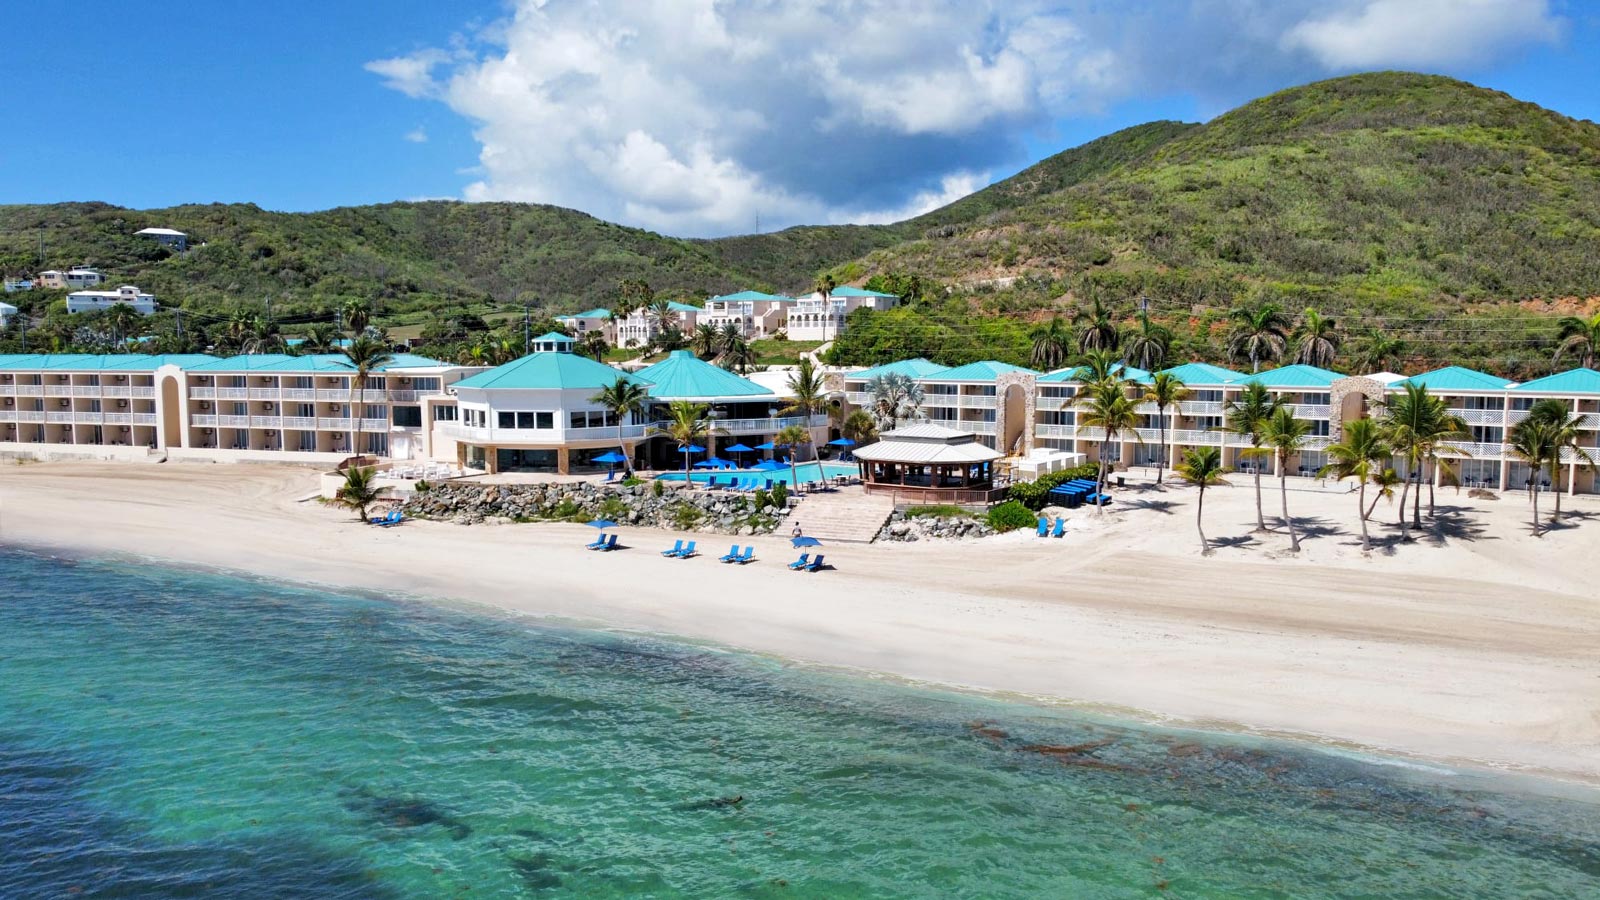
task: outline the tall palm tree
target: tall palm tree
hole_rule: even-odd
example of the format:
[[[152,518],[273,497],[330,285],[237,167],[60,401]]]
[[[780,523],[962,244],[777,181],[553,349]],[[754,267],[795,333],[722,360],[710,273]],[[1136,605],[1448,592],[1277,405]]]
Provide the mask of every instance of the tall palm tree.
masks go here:
[[[1586,368],[1594,368],[1600,356],[1600,312],[1586,319],[1574,316],[1563,317],[1558,323],[1560,344],[1555,355],[1555,360],[1558,364],[1563,356],[1569,355],[1575,358],[1578,366]]]
[[[1150,322],[1148,311],[1142,310],[1138,329],[1130,331],[1124,343],[1123,358],[1127,364],[1151,371],[1161,368],[1165,364],[1173,338],[1171,330],[1162,325]]]
[[[372,313],[371,304],[366,300],[359,298],[348,298],[340,305],[340,309],[345,327],[349,334],[353,337],[361,335],[366,329],[370,321]]]
[[[1294,332],[1295,352],[1293,357],[1295,362],[1325,368],[1330,367],[1338,353],[1342,339],[1335,320],[1324,316],[1314,308],[1307,307],[1303,312],[1299,323]]]
[[[823,301],[827,301],[837,286],[837,282],[831,273],[823,273],[816,278],[813,285],[813,289],[820,297]]]
[[[1554,448],[1547,461],[1555,496],[1555,506],[1552,522],[1560,523],[1561,518],[1561,456],[1568,450],[1578,463],[1590,469],[1595,468],[1595,460],[1581,444],[1581,418],[1573,413],[1567,403],[1555,398],[1547,398],[1538,401],[1532,406],[1526,419],[1515,428],[1529,421],[1542,422],[1550,427],[1549,439]]]
[[[717,337],[713,354],[726,354],[744,340],[744,333],[738,324],[730,321],[723,324],[720,330],[715,329]]]
[[[1176,406],[1189,396],[1189,390],[1181,379],[1170,373],[1156,373],[1144,391],[1143,400],[1157,405],[1160,440],[1157,485],[1162,484],[1168,450],[1166,409]]]
[[[623,443],[623,424],[637,414],[643,412],[649,400],[648,390],[644,385],[624,377],[618,377],[614,383],[601,389],[598,393],[589,398],[590,402],[604,407],[616,420],[619,453],[629,458],[625,461],[625,475],[633,475],[631,456]]]
[[[1279,473],[1282,514],[1290,536],[1290,552],[1298,552],[1300,548],[1298,534],[1287,507],[1287,469],[1289,457],[1300,450],[1311,430],[1310,423],[1295,417],[1291,406],[1281,405],[1275,409],[1264,430],[1263,441],[1275,454]]]
[[[780,429],[773,439],[773,445],[788,448],[791,471],[791,486],[798,487],[797,466],[796,460],[798,455],[797,448],[803,446],[810,446],[812,442],[812,437],[809,429],[796,425],[791,425]]]
[[[1048,371],[1060,367],[1067,357],[1072,345],[1072,335],[1066,323],[1058,316],[1053,316],[1048,323],[1037,324],[1030,332],[1031,343],[1030,362],[1034,367]]]
[[[707,405],[685,400],[671,401],[668,410],[668,418],[665,424],[657,428],[654,432],[665,436],[676,444],[683,459],[685,488],[690,485],[690,453],[687,448],[697,445],[712,432],[713,427],[709,418],[709,409]]]
[[[1140,419],[1136,404],[1127,394],[1125,382],[1119,378],[1113,377],[1087,384],[1074,403],[1084,410],[1078,414],[1079,428],[1100,428],[1103,432],[1098,463],[1097,493],[1104,494],[1107,475],[1107,452],[1109,443],[1124,431],[1132,430],[1138,441],[1137,429]],[[1103,513],[1104,503],[1096,503],[1099,512]]]
[[[697,356],[704,360],[708,360],[715,356],[721,351],[722,343],[722,336],[718,329],[709,323],[700,323],[695,329],[690,339],[691,346]]]
[[[1279,400],[1263,385],[1258,382],[1249,382],[1237,398],[1227,401],[1224,407],[1228,432],[1246,437],[1250,441],[1251,447],[1247,454],[1259,459],[1266,454],[1261,450],[1267,425],[1279,405]],[[1257,516],[1257,531],[1266,531],[1262,500],[1260,467],[1258,463],[1253,469]]]
[[[1361,527],[1363,552],[1370,552],[1371,546],[1368,524],[1368,514],[1365,498],[1367,485],[1374,475],[1384,470],[1393,451],[1384,440],[1382,432],[1377,423],[1369,419],[1361,418],[1350,421],[1343,426],[1343,440],[1328,446],[1326,450],[1330,461],[1319,472],[1319,476],[1331,474],[1340,480],[1351,478],[1358,480],[1358,515]]]
[[[386,345],[363,334],[351,341],[343,351],[347,361],[354,370],[351,380],[350,414],[353,420],[353,450],[358,458],[363,455],[361,443],[364,407],[358,401],[370,374],[391,363],[394,358]]]
[[[314,353],[325,353],[334,352],[339,338],[338,332],[332,323],[322,322],[316,322],[308,326],[303,344],[301,345],[303,350]]]
[[[1353,362],[1358,369],[1368,372],[1391,371],[1399,369],[1403,361],[1407,346],[1403,339],[1375,331],[1370,333],[1359,347]]]
[[[786,384],[792,396],[783,404],[783,411],[790,414],[808,417],[820,414],[828,405],[824,377],[809,357],[802,356],[796,369],[789,374]]]
[[[597,329],[584,332],[577,344],[578,352],[599,362],[604,362],[605,355],[610,350],[610,345],[602,331]]]
[[[142,317],[129,305],[125,303],[117,303],[108,310],[107,315],[113,331],[113,336],[118,352],[122,352],[129,338],[135,335]]]
[[[1086,352],[1091,350],[1114,351],[1119,347],[1120,333],[1113,320],[1112,312],[1099,297],[1095,297],[1087,308],[1081,308],[1074,314],[1074,321],[1082,326],[1078,338],[1079,349]]]
[[[1198,488],[1196,523],[1203,555],[1211,555],[1212,551],[1203,530],[1203,501],[1206,488],[1227,483],[1223,476],[1228,472],[1222,465],[1220,448],[1205,446],[1185,451],[1183,460],[1174,467],[1175,472],[1186,481]]]
[[[338,503],[356,511],[361,522],[368,523],[367,509],[379,499],[387,489],[376,484],[376,468],[371,466],[359,466],[353,465],[346,468],[344,474],[344,481],[337,490],[335,499]]]
[[[1526,462],[1534,474],[1540,472],[1552,457],[1559,459],[1559,450],[1556,444],[1555,427],[1548,422],[1529,418],[1522,421],[1512,428],[1508,436],[1508,447],[1516,457]],[[1533,535],[1542,537],[1543,529],[1538,510],[1538,492],[1537,485],[1530,483],[1530,490],[1533,513]]]
[[[1239,306],[1229,310],[1228,319],[1232,324],[1226,349],[1232,360],[1247,358],[1251,363],[1253,373],[1259,371],[1261,360],[1274,361],[1282,357],[1287,343],[1291,323],[1281,306],[1275,302],[1265,301],[1248,306]]]
[[[743,374],[756,364],[758,358],[752,343],[741,336],[735,338],[726,347],[722,364],[726,368]]]
[[[1074,380],[1086,385],[1110,379],[1121,379],[1120,371],[1123,367],[1116,355],[1110,351],[1090,350],[1082,354],[1079,368],[1074,375]]]
[[[659,332],[665,332],[674,328],[680,319],[679,313],[672,306],[672,301],[665,297],[658,297],[649,301],[647,308],[649,317]]]
[[[923,387],[904,373],[888,372],[866,381],[865,389],[870,399],[869,411],[879,431],[893,430],[903,421],[911,421],[921,416],[924,399]]]
[[[1405,521],[1405,501],[1414,482],[1417,488],[1413,505],[1413,527],[1421,528],[1420,504],[1423,480],[1429,463],[1448,472],[1449,463],[1439,456],[1443,451],[1465,456],[1464,451],[1445,442],[1472,437],[1468,425],[1462,418],[1450,413],[1444,400],[1431,395],[1426,387],[1408,381],[1402,384],[1403,392],[1385,398],[1382,422],[1386,440],[1397,454],[1407,461],[1409,473],[1401,494],[1400,519],[1403,540],[1410,540]]]
[[[858,446],[875,442],[877,438],[877,429],[872,417],[864,410],[858,409],[850,412],[840,424],[840,430],[843,437],[855,441]]]

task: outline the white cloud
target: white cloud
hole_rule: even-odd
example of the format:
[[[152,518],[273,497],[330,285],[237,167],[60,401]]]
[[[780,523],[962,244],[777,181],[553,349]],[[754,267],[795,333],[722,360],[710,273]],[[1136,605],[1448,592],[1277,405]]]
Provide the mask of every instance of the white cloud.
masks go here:
[[[806,222],[885,221],[926,211],[1028,161],[1023,139],[1045,140],[1055,122],[1070,116],[1094,116],[1122,100],[1183,94],[1219,110],[1270,90],[1355,67],[1471,65],[1558,35],[1560,23],[1540,0],[1155,0],[1113,4],[1033,0],[513,0],[511,15],[447,45],[366,64],[388,86],[412,97],[437,100],[472,121],[480,152],[465,198],[526,200],[580,208],[600,217],[684,235],[725,234]]]
[[[1307,19],[1292,27],[1282,38],[1285,48],[1307,50],[1325,66],[1335,69],[1360,69],[1382,67],[1431,68],[1468,64],[1509,48],[1554,41],[1561,33],[1561,22],[1553,16],[1545,0],[1367,0],[1351,8]]]
[[[418,127],[406,133],[403,137],[405,141],[419,144],[427,142],[429,138],[425,128],[419,125]]]

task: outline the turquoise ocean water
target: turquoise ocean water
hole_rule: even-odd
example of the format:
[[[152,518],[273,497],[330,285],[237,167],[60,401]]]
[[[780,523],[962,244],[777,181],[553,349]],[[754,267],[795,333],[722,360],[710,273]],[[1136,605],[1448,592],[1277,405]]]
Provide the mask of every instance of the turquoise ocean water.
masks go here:
[[[823,673],[689,644],[560,628],[403,600],[341,594],[132,562],[60,558],[0,548],[0,897],[295,897],[300,898],[523,897],[1600,897],[1600,807],[1589,797],[1491,791],[1487,783],[1257,740],[1166,731],[1014,703]]]

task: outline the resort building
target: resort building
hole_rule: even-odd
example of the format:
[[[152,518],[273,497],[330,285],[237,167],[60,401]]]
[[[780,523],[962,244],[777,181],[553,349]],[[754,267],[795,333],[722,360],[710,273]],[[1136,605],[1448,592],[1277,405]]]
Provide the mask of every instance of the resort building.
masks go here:
[[[613,319],[615,334],[614,342],[617,346],[627,348],[646,346],[665,330],[674,328],[686,335],[692,332],[698,324],[698,317],[703,311],[698,307],[675,301],[669,304],[670,321],[663,322],[651,309],[636,309],[619,319]]]
[[[788,314],[788,308],[796,301],[786,296],[768,294],[752,290],[747,290],[738,293],[711,298],[697,317],[697,324],[708,324],[720,331],[732,326],[740,335],[749,339],[760,339],[769,337],[784,329]]]
[[[108,309],[121,304],[129,305],[141,315],[151,315],[157,310],[157,303],[154,296],[143,292],[135,286],[124,285],[113,291],[82,290],[69,293],[67,297],[67,312],[78,313]]]
[[[74,266],[66,272],[55,270],[49,270],[39,273],[36,280],[38,288],[49,289],[82,290],[95,288],[106,282],[106,276],[89,267]]]
[[[165,246],[181,252],[187,249],[188,236],[183,232],[167,228],[152,227],[136,231],[136,235],[150,238]]]
[[[786,330],[789,339],[826,341],[834,339],[846,329],[848,315],[858,309],[867,308],[881,311],[889,309],[898,304],[898,296],[849,286],[839,286],[825,296],[819,291],[792,299],[788,312]]]
[[[979,442],[1006,455],[1020,454],[1030,437],[1036,371],[998,361],[980,361],[957,367],[944,369],[917,379],[924,392],[923,409],[928,422],[945,428],[976,435]]]
[[[682,400],[708,405],[715,431],[706,438],[705,456],[715,456],[719,447],[734,443],[763,444],[789,424],[823,427],[827,418],[783,415],[781,397],[770,389],[701,360],[682,349],[655,364],[630,374],[571,353],[537,353],[463,380],[454,385],[459,418],[437,429],[435,456],[448,455],[448,442],[454,446],[454,458],[467,468],[496,472],[515,470],[569,472],[607,468],[594,462],[595,457],[619,450],[632,458],[636,467],[672,470],[682,467],[684,459],[677,446],[662,433],[670,402]],[[620,379],[645,387],[649,400],[644,410],[621,422],[593,397]]]
[[[605,308],[595,308],[574,314],[555,317],[556,321],[573,334],[581,336],[590,331],[599,331],[605,334],[609,341],[615,342],[614,330],[612,326],[612,312]]]

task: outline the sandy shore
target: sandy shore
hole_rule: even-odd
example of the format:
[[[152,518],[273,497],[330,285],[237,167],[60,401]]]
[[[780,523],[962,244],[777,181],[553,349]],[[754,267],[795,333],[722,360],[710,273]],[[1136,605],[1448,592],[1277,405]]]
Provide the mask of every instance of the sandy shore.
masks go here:
[[[780,538],[755,539],[759,563],[743,567],[659,558],[677,534],[623,529],[624,552],[597,555],[580,549],[594,531],[571,525],[460,526],[417,521],[389,530],[360,526],[346,513],[299,500],[315,490],[315,473],[288,467],[61,463],[0,466],[0,542],[137,554],[288,579],[466,601],[586,623],[687,636],[806,662],[870,670],[920,680],[1057,699],[1174,723],[1296,737],[1462,765],[1490,766],[1600,784],[1600,606],[1593,564],[1600,551],[1600,503],[1579,497],[1572,526],[1534,539],[1520,494],[1489,502],[1441,491],[1444,527],[1417,542],[1362,556],[1350,494],[1291,492],[1291,508],[1313,531],[1299,557],[1289,557],[1283,534],[1251,535],[1255,509],[1246,478],[1207,494],[1207,532],[1231,543],[1209,559],[1198,553],[1192,488],[1128,490],[1113,513],[1074,512],[1069,537],[1056,542],[1018,533],[974,542],[826,547],[838,570],[812,575],[783,570],[793,553]],[[729,540],[699,534],[701,544],[720,553]]]

